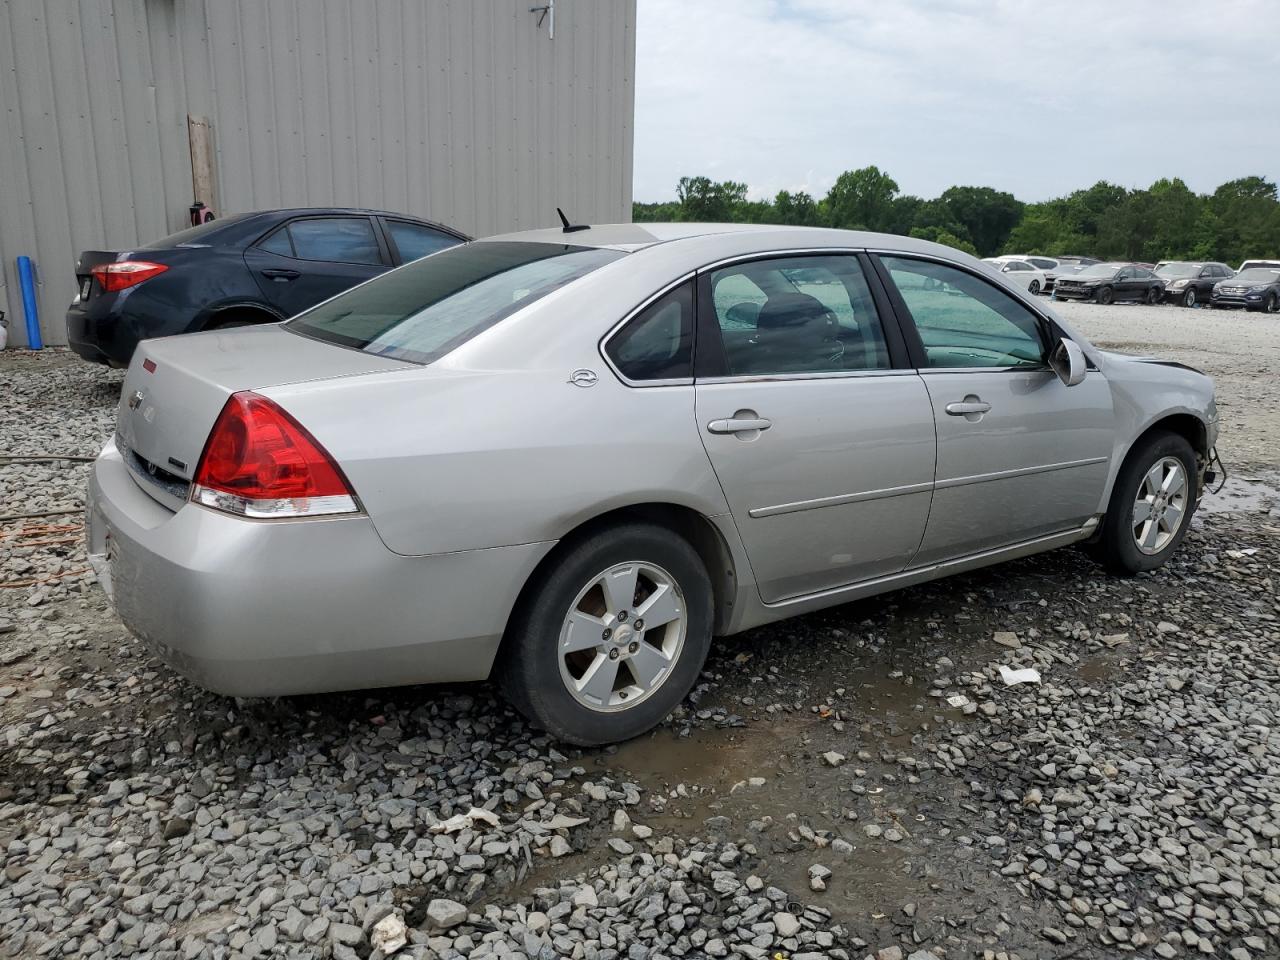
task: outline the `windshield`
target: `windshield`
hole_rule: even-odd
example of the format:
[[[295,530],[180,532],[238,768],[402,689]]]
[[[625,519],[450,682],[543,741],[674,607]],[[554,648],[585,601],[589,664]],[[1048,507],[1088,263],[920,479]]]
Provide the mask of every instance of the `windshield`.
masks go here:
[[[1160,266],[1155,270],[1156,275],[1165,278],[1172,278],[1193,277],[1198,275],[1202,265],[1198,263],[1178,262],[1170,262]]]
[[[238,214],[221,219],[217,219],[178,232],[140,247],[139,249],[163,249],[185,244],[194,245],[207,243],[210,235],[251,215],[248,214]]]
[[[1115,265],[1101,264],[1086,267],[1078,272],[1076,276],[1080,278],[1111,278],[1119,271]]]
[[[469,243],[428,256],[354,288],[286,322],[285,327],[309,337],[379,355],[425,364],[441,357],[518,310],[625,254],[617,251],[561,244],[501,241]]]
[[[1256,284],[1268,284],[1280,281],[1280,268],[1250,268],[1236,275],[1233,280],[1243,283]]]

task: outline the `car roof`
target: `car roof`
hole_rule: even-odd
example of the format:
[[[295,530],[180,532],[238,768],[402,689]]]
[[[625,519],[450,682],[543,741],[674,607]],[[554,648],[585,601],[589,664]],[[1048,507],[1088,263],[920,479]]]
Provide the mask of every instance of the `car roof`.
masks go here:
[[[566,233],[562,227],[532,230],[487,237],[477,242],[537,242],[612,249],[631,252],[670,245],[695,245],[705,254],[721,248],[732,253],[744,252],[749,248],[784,250],[814,248],[891,250],[906,253],[914,252],[954,260],[978,262],[965,253],[933,242],[905,236],[863,231],[767,224],[716,223],[645,223],[598,224]]]

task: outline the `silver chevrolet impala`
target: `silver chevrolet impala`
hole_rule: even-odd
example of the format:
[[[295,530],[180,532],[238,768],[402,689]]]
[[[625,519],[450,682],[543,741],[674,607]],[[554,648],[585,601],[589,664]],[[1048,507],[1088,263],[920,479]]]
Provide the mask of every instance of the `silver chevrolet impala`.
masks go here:
[[[960,251],[903,237],[828,230],[754,226],[630,224],[509,234],[443,251],[354,288],[282,324],[148,341],[136,351],[123,388],[116,433],[93,466],[88,505],[91,561],[124,622],[167,662],[203,686],[229,695],[277,695],[498,676],[515,706],[556,737],[586,745],[633,737],[659,722],[691,689],[715,636],[1067,544],[1081,543],[1117,574],[1157,569],[1182,541],[1205,484],[1218,426],[1211,379],[1179,364],[1107,353],[1092,346],[1040,302]]]

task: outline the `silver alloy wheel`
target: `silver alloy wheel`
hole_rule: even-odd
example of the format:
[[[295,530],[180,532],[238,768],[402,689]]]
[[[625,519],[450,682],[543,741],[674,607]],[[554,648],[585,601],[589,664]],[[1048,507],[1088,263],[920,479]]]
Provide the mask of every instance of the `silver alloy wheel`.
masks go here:
[[[598,712],[615,712],[631,708],[647,699],[668,680],[680,656],[687,634],[687,614],[682,592],[672,575],[654,563],[635,561],[615,564],[591,579],[577,595],[566,616],[560,632],[558,650],[561,677],[570,694],[582,705]]]
[[[1189,492],[1188,478],[1183,462],[1177,458],[1166,456],[1153,465],[1142,479],[1133,508],[1132,531],[1137,548],[1145,555],[1154,555],[1164,550],[1177,534],[1186,513]]]
[[[1194,307],[1196,300],[1196,292],[1194,287],[1188,287],[1183,299],[1183,302],[1186,307]]]

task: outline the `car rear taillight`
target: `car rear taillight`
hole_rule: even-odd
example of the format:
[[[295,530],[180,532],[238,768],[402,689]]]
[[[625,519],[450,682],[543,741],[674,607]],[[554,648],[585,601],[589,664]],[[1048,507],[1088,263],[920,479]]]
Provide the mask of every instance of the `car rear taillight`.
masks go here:
[[[191,496],[193,502],[241,516],[255,518],[305,517],[359,512],[360,507],[341,469],[305,428],[271,400],[249,391],[234,393],[227,401],[212,429],[196,470]]]
[[[146,261],[121,261],[94,266],[90,272],[105,292],[114,292],[132,287],[167,270],[167,265]]]

